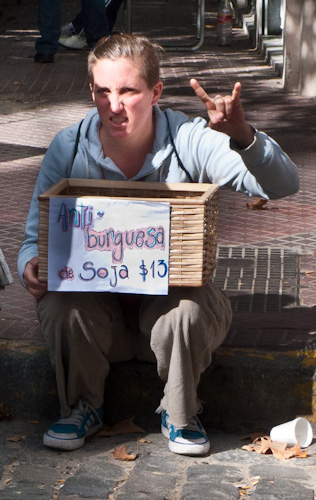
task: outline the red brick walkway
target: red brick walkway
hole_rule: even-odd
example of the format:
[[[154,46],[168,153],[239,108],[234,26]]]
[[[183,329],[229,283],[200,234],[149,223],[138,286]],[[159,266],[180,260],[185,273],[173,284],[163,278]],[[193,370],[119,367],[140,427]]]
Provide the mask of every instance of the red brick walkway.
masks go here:
[[[205,41],[200,51],[167,52],[162,63],[162,72],[165,88],[161,106],[180,109],[192,116],[204,113],[203,107],[193,94],[189,85],[189,77],[197,77],[210,94],[230,92],[235,81],[240,79],[243,87],[242,98],[248,118],[254,126],[267,132],[275,138],[298,165],[301,178],[301,190],[297,195],[281,200],[269,202],[265,210],[259,211],[249,210],[245,204],[252,200],[222,188],[220,199],[219,247],[284,248],[298,256],[299,268],[290,270],[300,286],[296,293],[301,306],[274,312],[264,311],[236,312],[227,343],[259,342],[259,337],[271,345],[280,346],[284,344],[310,347],[315,344],[314,320],[314,307],[316,303],[316,268],[314,256],[316,237],[316,209],[314,200],[316,193],[316,151],[315,147],[316,127],[316,101],[283,93],[280,82],[271,69],[251,46],[243,30],[235,29],[233,45],[229,48],[218,47],[216,43],[214,4],[206,0]],[[86,52],[60,50],[53,65],[37,65],[33,63],[34,39],[36,32],[36,2],[17,8],[7,1],[2,11],[3,17],[0,38],[1,71],[0,90],[0,105],[2,113],[0,117],[0,247],[5,255],[15,281],[0,293],[0,339],[41,341],[41,335],[34,308],[33,300],[19,283],[16,272],[16,258],[23,236],[23,230],[33,187],[44,152],[57,131],[83,117],[91,106],[86,74]],[[148,8],[148,4],[135,0],[133,14],[133,30],[164,41],[174,23],[184,41],[190,34],[190,24],[180,15],[181,4],[175,1],[171,10],[172,16],[165,16],[166,28]],[[75,11],[75,2],[67,1],[63,5],[63,20],[67,22]],[[162,13],[163,1],[156,1],[156,11]]]

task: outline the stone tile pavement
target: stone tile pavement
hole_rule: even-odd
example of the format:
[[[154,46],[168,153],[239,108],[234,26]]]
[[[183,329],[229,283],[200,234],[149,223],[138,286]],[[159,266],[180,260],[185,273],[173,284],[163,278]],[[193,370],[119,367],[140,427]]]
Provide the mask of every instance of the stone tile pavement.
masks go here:
[[[66,453],[45,449],[42,444],[42,435],[48,422],[35,423],[10,421],[1,423],[0,432],[0,493],[1,500],[13,500],[17,498],[24,500],[77,500],[81,499],[100,500],[144,500],[239,500],[247,498],[253,500],[314,500],[316,459],[315,460],[316,444],[309,448],[310,457],[303,459],[290,459],[286,461],[277,460],[271,455],[261,455],[243,450],[242,446],[250,441],[241,435],[217,433],[209,434],[212,448],[210,456],[194,458],[176,455],[168,451],[165,439],[155,430],[133,434],[110,437],[94,437],[88,440],[85,447],[70,453]],[[137,441],[141,439],[136,460],[123,462],[114,458],[113,450],[125,445],[128,453],[135,454],[137,450]]]

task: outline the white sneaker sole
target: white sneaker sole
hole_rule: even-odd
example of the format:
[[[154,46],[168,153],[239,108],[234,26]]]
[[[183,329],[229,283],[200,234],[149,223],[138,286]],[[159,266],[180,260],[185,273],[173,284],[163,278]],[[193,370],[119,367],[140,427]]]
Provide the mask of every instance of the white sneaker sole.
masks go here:
[[[210,448],[210,443],[208,442],[201,444],[194,444],[196,443],[188,444],[183,444],[172,441],[169,438],[169,442],[168,447],[171,452],[182,455],[194,456],[205,455],[209,452]]]
[[[60,37],[58,42],[59,44],[60,45],[66,48],[76,50],[81,50],[87,47],[87,43],[83,40],[73,39],[75,37]]]
[[[45,433],[43,437],[43,444],[47,447],[66,451],[70,451],[78,449],[82,447],[85,443],[85,437],[69,440],[61,439],[54,437],[49,436]]]

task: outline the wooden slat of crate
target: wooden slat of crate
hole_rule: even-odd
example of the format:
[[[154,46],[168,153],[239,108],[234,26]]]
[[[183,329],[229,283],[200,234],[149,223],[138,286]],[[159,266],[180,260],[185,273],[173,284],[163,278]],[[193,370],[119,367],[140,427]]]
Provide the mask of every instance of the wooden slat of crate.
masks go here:
[[[62,179],[39,197],[39,278],[47,281],[48,265],[48,243],[49,201],[50,197],[70,197],[101,196],[107,198],[128,199],[146,201],[158,201],[170,203],[169,286],[201,286],[206,282],[215,266],[217,239],[218,197],[218,186],[209,184],[157,183],[95,180],[91,179]]]

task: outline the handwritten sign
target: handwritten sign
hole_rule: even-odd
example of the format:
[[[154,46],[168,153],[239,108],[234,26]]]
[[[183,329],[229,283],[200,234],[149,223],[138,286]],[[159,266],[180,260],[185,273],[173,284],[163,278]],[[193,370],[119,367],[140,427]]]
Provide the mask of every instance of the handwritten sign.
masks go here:
[[[166,295],[168,291],[170,213],[170,203],[108,199],[97,197],[64,198],[52,197],[50,201],[49,221],[48,264],[48,291],[99,291]]]

